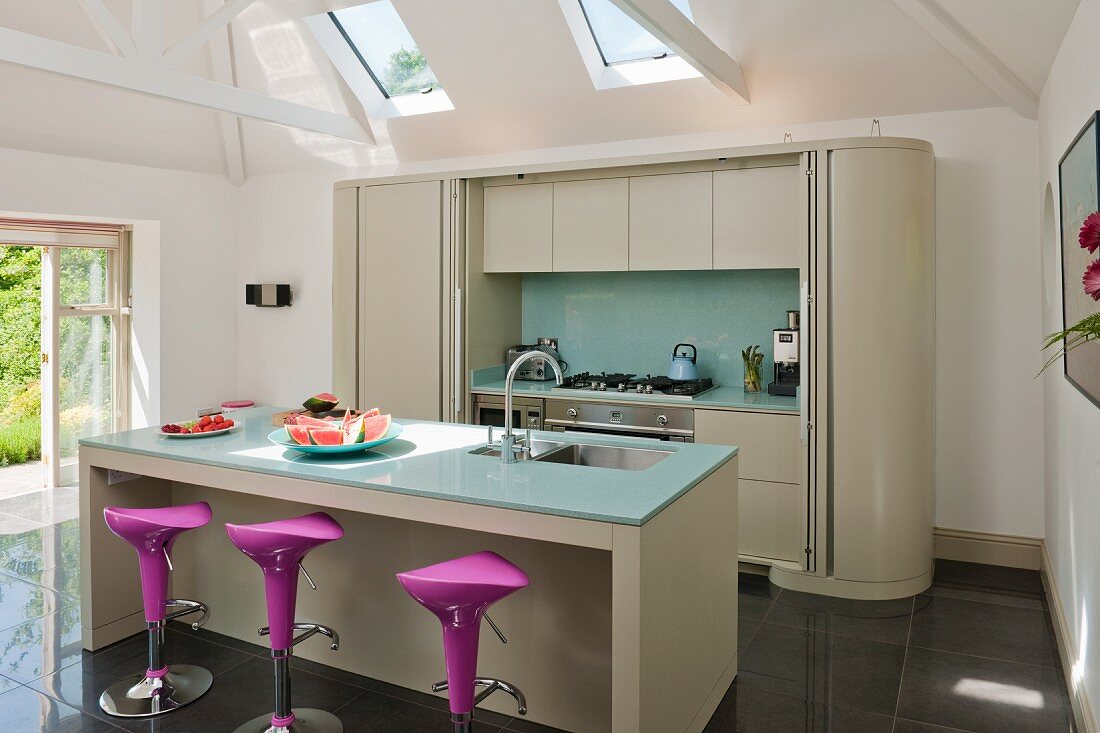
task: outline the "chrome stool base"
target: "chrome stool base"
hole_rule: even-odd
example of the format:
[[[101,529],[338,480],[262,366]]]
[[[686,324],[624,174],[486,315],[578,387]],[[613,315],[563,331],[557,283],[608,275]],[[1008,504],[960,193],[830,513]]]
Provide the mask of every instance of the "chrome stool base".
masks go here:
[[[233,733],[343,733],[344,728],[340,720],[334,715],[328,712],[317,709],[302,708],[294,710],[295,719],[291,725],[286,727],[273,727],[271,714],[262,715],[237,728]]]
[[[131,718],[149,717],[164,714],[195,701],[209,690],[212,684],[212,674],[204,668],[191,665],[172,665],[164,678],[150,678],[143,675],[137,675],[114,683],[102,693],[99,703],[102,710],[111,716]]]

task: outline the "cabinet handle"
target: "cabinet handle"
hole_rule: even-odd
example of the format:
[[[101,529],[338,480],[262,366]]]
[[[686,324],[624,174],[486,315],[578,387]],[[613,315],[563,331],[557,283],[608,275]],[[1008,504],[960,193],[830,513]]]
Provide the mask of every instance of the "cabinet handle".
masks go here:
[[[808,401],[805,397],[806,392],[804,388],[809,378],[808,349],[808,333],[809,329],[808,310],[808,300],[809,294],[807,281],[802,281],[800,290],[799,355],[800,383],[798,387],[800,423],[800,434],[802,445],[807,446],[809,442],[809,416]]]
[[[456,419],[462,413],[462,405],[464,397],[463,392],[464,381],[463,376],[462,324],[462,289],[456,288],[454,292],[454,311],[453,315],[454,371],[452,392],[453,404],[453,415]]]

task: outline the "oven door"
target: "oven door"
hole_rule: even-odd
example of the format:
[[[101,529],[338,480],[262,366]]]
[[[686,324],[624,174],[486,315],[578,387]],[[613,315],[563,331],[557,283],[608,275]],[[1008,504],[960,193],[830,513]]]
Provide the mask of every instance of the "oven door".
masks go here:
[[[473,421],[474,425],[485,426],[504,427],[505,419],[505,401],[503,396],[495,395],[475,395]],[[520,430],[526,429],[541,430],[543,426],[543,407],[544,401],[540,399],[524,397],[513,397],[513,426]]]
[[[674,435],[667,433],[641,429],[629,429],[592,425],[582,425],[574,423],[559,423],[554,420],[549,419],[544,421],[545,429],[555,432],[586,434],[608,435],[624,437],[641,438],[669,442],[693,442],[693,437],[682,435]]]

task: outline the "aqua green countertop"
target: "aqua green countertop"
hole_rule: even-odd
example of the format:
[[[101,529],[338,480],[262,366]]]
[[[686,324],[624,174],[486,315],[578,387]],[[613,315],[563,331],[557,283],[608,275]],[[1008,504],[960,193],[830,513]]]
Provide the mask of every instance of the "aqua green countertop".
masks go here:
[[[690,400],[670,398],[664,395],[650,395],[622,394],[614,391],[594,392],[581,390],[553,391],[555,381],[536,382],[516,380],[514,384],[514,394],[549,399],[574,400],[593,400],[713,409],[778,411],[798,413],[799,409],[798,397],[773,396],[766,392],[756,393],[747,393],[740,387],[716,387]],[[503,395],[505,390],[504,379],[476,382],[470,387],[473,393]]]
[[[432,498],[635,526],[642,525],[738,453],[736,448],[698,444],[656,443],[650,440],[602,436],[592,438],[537,432],[535,437],[553,441],[651,447],[673,451],[672,455],[646,470],[631,471],[526,461],[504,465],[497,459],[469,454],[471,449],[484,444],[486,431],[484,427],[395,419],[406,427],[399,439],[373,450],[348,457],[315,457],[269,443],[271,416],[278,408],[256,408],[232,413],[242,428],[227,434],[195,439],[175,439],[161,436],[158,426],[83,439],[81,446],[225,468]]]

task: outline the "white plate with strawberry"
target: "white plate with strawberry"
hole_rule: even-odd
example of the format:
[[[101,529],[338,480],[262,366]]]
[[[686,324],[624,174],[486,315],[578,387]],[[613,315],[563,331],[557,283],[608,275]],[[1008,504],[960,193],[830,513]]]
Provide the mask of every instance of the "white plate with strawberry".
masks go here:
[[[297,416],[294,424],[289,424],[270,433],[268,437],[271,442],[277,445],[307,453],[320,454],[341,454],[367,450],[387,443],[398,437],[404,428],[399,424],[392,422],[390,414],[384,415],[376,408],[354,416],[349,409],[342,420],[328,419],[324,420],[301,415]]]
[[[165,437],[186,439],[206,437],[230,433],[240,427],[233,420],[222,415],[206,416],[198,420],[179,423],[170,423],[163,425],[160,429],[160,434]]]

